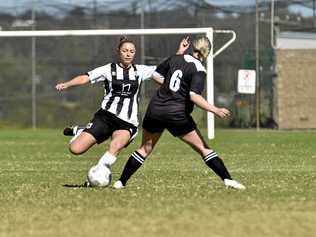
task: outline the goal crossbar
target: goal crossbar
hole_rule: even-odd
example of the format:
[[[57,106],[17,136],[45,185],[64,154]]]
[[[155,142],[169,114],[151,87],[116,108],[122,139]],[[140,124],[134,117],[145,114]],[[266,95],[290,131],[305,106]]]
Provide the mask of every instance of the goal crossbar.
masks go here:
[[[0,31],[0,37],[46,37],[57,36],[55,37],[62,36],[88,36],[109,35],[107,36],[114,35],[158,35],[169,34],[167,35],[174,34],[205,34],[210,31],[212,31],[212,28],[160,28],[158,29],[101,29],[79,30],[51,30],[17,31]]]
[[[216,51],[215,53],[212,46],[207,61],[207,99],[210,104],[214,104],[214,66],[213,62],[214,58],[227,48],[236,38],[235,32],[231,30],[214,30],[210,27],[206,28],[169,28],[147,29],[100,29],[78,30],[37,30],[15,31],[0,31],[0,38],[13,37],[52,37],[75,36],[97,36],[134,35],[177,35],[181,34],[185,35],[190,34],[205,34],[209,39],[213,46],[213,33],[227,33],[233,36],[220,48]],[[214,113],[207,113],[207,120],[208,138],[212,140],[215,136],[214,125]]]

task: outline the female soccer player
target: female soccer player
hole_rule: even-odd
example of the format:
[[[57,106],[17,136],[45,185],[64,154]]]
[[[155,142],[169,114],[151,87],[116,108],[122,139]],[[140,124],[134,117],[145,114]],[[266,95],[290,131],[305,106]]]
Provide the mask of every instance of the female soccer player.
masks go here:
[[[84,129],[70,128],[66,128],[64,133],[74,135],[69,145],[69,149],[73,154],[78,155],[84,153],[95,144],[99,144],[111,137],[111,141],[108,149],[105,153],[99,160],[97,165],[109,167],[115,162],[119,153],[137,134],[138,118],[138,108],[139,92],[141,83],[143,79],[151,78],[157,66],[135,65],[133,62],[136,51],[134,42],[124,37],[120,39],[118,47],[119,63],[110,63],[92,70],[84,75],[80,75],[68,81],[56,85],[56,89],[60,91],[89,83],[103,82],[105,90],[104,98],[101,104],[101,108],[95,113],[93,118],[89,124]],[[184,53],[182,40],[177,53]],[[162,80],[157,76],[153,79],[161,84]]]
[[[193,110],[194,104],[207,111],[215,114],[221,118],[229,117],[230,113],[226,108],[219,108],[208,103],[201,95],[204,88],[206,77],[206,71],[201,62],[206,60],[211,48],[209,40],[205,37],[195,39],[192,43],[193,49],[192,55],[185,54],[172,56],[157,67],[156,72],[159,73],[164,80],[163,84],[152,98],[146,112],[143,122],[143,137],[141,146],[129,158],[126,164],[119,180],[114,183],[114,188],[123,188],[129,179],[143,163],[152,151],[164,130],[167,129],[172,135],[176,136],[189,145],[200,154],[206,165],[214,171],[224,182],[224,186],[239,189],[245,189],[245,186],[232,179],[222,160],[214,150],[210,149],[202,137],[193,119],[190,114]],[[189,48],[189,42],[185,45]]]

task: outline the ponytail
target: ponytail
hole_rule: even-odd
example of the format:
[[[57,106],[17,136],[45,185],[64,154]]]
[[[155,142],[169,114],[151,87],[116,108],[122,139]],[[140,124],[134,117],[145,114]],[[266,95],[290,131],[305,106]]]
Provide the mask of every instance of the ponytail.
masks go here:
[[[202,37],[201,37],[194,39],[192,43],[193,51],[198,53],[199,57],[202,60],[200,61],[205,61],[207,58],[210,52],[211,48],[212,47],[210,42],[208,38],[204,36]]]

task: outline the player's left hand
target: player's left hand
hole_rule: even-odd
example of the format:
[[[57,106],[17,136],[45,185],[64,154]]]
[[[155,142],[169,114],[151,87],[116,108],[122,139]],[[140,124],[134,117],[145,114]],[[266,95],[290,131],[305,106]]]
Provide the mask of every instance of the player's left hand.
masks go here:
[[[225,108],[218,108],[215,113],[215,114],[221,118],[225,118],[229,117],[231,113],[230,112],[230,111]]]

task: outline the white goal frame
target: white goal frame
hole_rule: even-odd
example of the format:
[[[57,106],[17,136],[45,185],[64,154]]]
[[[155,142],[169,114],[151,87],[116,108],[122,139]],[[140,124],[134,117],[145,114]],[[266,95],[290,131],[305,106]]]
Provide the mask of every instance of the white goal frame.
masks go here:
[[[52,37],[75,36],[98,36],[105,35],[109,36],[124,35],[174,35],[201,34],[205,34],[209,39],[212,45],[210,53],[207,60],[207,99],[210,104],[214,105],[214,64],[213,62],[214,58],[227,48],[230,44],[234,42],[236,38],[236,33],[231,30],[215,30],[210,27],[206,28],[170,28],[148,29],[108,29],[72,30],[38,30],[16,31],[0,31],[0,37]],[[214,33],[231,34],[231,38],[214,53],[213,40]],[[215,139],[214,113],[207,113],[207,119],[208,139]]]

